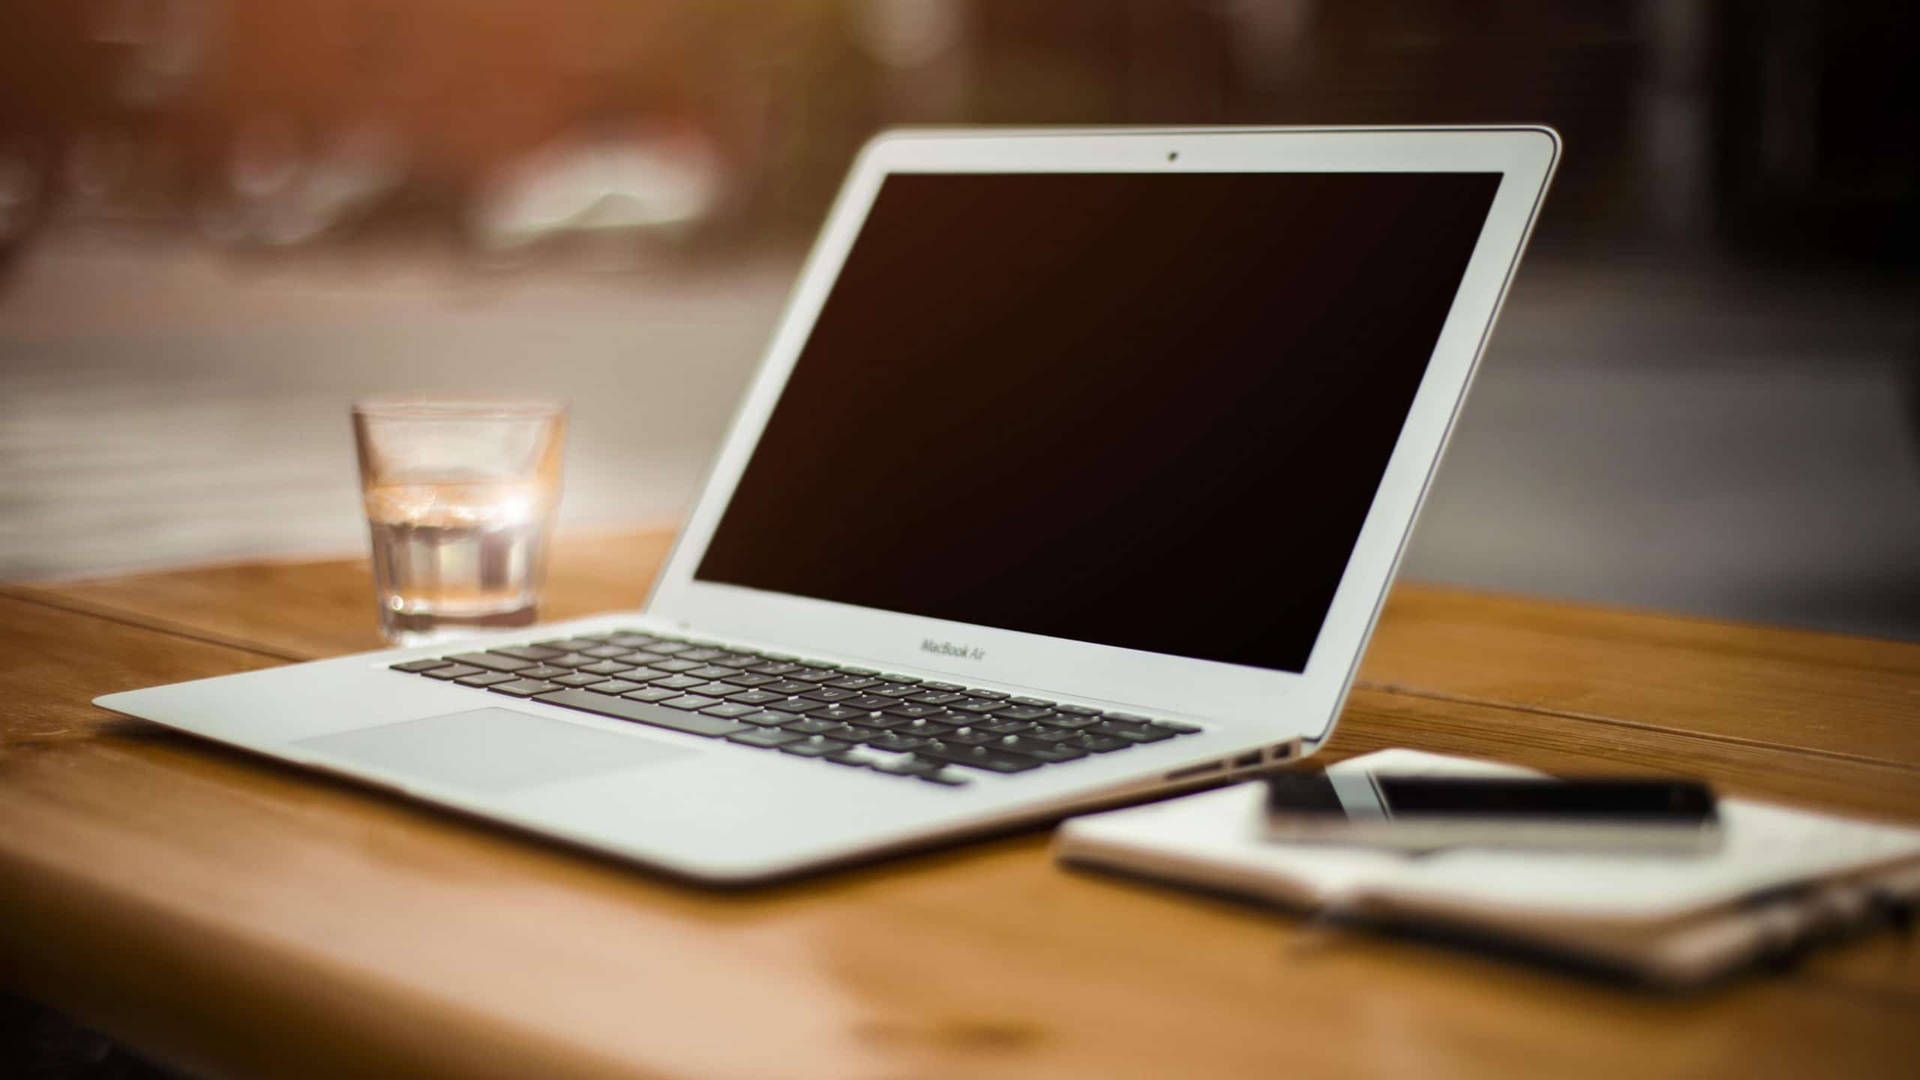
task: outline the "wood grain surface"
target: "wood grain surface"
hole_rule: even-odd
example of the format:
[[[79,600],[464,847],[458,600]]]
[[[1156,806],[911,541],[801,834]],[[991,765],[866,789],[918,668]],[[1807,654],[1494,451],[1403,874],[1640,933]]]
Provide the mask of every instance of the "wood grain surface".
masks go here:
[[[17,594],[158,629],[271,652],[285,659],[311,659],[385,647],[377,628],[372,579],[367,558],[297,562],[255,562],[13,588]],[[670,549],[674,534],[668,530],[647,532],[561,536],[555,543],[540,615],[548,621],[643,607],[653,576]]]
[[[1920,761],[1920,647],[1910,643],[1710,621],[1417,585],[1396,586],[1362,667],[1362,680],[1383,688],[1546,710],[1563,714],[1795,748],[1817,754],[1907,764]]]
[[[1821,952],[1798,970],[1682,997],[1647,995],[1439,947],[1352,935],[1221,900],[1055,867],[1037,829],[761,890],[721,894],[691,889],[606,860],[253,758],[92,708],[99,693],[377,646],[364,567],[337,562],[227,567],[4,591],[0,601],[0,981],[61,1006],[150,1051],[211,1076],[1115,1077],[1329,1075],[1389,1076],[1904,1075],[1920,1057],[1920,951],[1890,937]],[[1340,755],[1394,745],[1495,756],[1553,769],[1627,767],[1704,774],[1724,788],[1906,821],[1920,816],[1920,709],[1920,647],[1407,586],[1397,589],[1329,753]],[[651,534],[565,542],[556,559],[549,612],[556,617],[638,605],[666,538]]]

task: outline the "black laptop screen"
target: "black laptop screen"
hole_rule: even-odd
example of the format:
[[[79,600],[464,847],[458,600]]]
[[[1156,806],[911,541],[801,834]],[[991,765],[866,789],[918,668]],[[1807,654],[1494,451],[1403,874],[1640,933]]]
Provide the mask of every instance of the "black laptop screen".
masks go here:
[[[1304,669],[1497,189],[1499,174],[899,174],[886,179],[695,573],[700,580],[1159,653],[1297,672]]]

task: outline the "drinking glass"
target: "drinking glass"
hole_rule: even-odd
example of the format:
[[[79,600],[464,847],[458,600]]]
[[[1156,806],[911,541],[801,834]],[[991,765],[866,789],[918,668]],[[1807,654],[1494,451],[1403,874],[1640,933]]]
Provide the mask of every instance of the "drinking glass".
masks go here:
[[[383,398],[355,402],[353,419],[365,507],[371,531],[373,568],[381,631],[395,645],[416,645],[457,637],[474,629],[525,626],[536,621],[552,521],[560,496],[566,410],[563,404],[542,401],[417,398]]]

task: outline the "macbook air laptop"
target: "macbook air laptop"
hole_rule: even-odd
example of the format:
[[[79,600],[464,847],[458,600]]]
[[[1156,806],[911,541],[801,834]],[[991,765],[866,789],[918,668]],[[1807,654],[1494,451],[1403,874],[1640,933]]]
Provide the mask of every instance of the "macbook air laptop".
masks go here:
[[[1249,772],[1308,753],[1328,737],[1550,180],[1560,144],[1549,128],[965,130],[885,134],[863,149],[844,184],[686,525],[643,610],[111,695],[101,706],[707,882],[751,882]]]

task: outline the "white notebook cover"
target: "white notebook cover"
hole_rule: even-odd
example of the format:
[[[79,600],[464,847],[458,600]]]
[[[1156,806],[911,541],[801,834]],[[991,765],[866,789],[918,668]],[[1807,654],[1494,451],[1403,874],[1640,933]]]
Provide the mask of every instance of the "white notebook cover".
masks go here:
[[[1482,931],[1671,981],[1700,979],[1818,929],[1860,916],[1873,890],[1906,897],[1920,891],[1920,829],[1861,822],[1738,799],[1718,801],[1725,839],[1717,852],[1696,856],[1561,853],[1460,849],[1411,856],[1376,849],[1269,841],[1263,836],[1264,783],[1252,782],[1162,802],[1071,819],[1056,832],[1055,855],[1068,861],[1235,892],[1292,906],[1386,920]],[[1331,769],[1436,774],[1538,775],[1510,766],[1396,748],[1352,759]]]

